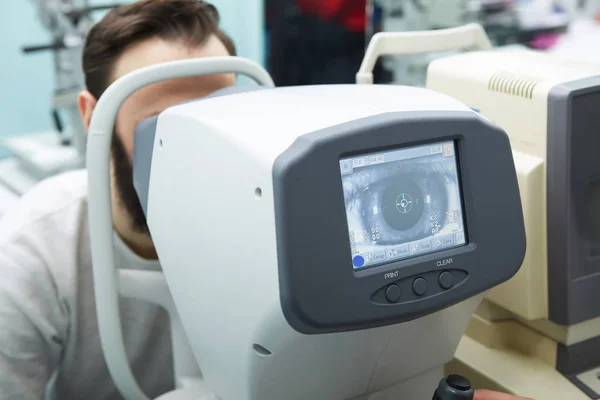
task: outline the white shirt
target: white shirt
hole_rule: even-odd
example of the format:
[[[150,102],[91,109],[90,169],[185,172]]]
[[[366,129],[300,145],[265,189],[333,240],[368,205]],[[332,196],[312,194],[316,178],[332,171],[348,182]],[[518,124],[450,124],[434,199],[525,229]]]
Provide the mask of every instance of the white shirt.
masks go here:
[[[50,397],[62,400],[76,399],[97,400],[121,399],[107,370],[100,344],[95,307],[89,237],[87,197],[87,172],[75,171],[45,180],[30,191],[0,219],[0,400],[38,400],[43,398],[47,383]],[[144,302],[130,299],[120,299],[124,340],[132,369],[141,387],[149,397],[154,398],[174,388],[170,333],[168,316],[162,309]],[[160,269],[158,262],[144,260],[136,256],[115,234],[115,262],[119,268],[154,270]]]

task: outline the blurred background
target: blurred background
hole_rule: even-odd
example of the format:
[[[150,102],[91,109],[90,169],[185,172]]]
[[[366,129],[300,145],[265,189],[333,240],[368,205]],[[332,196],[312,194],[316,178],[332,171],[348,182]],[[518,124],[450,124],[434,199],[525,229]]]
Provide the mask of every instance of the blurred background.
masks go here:
[[[3,122],[0,138],[54,128],[52,112],[52,94],[57,85],[54,67],[54,52],[50,50],[27,53],[23,52],[23,47],[50,44],[53,40],[53,33],[58,33],[60,29],[47,28],[43,20],[59,10],[61,3],[86,3],[92,6],[102,6],[110,1],[91,0],[87,2],[44,0],[0,0],[0,41],[1,67],[0,82],[2,107],[0,107],[0,117]],[[225,29],[235,39],[242,55],[263,63],[265,58],[265,42],[264,3],[259,0],[217,0],[212,2],[217,6],[222,16]],[[94,21],[102,17],[107,10],[98,10],[90,13],[89,17]],[[46,3],[46,10],[37,4]]]
[[[600,37],[600,0],[212,0],[221,13],[223,27],[235,40],[241,56],[249,58],[266,66],[278,86],[338,83],[353,83],[369,40],[374,33],[382,31],[411,31],[454,27],[471,22],[481,22],[496,46],[525,46],[543,51],[560,53],[563,57],[600,61],[600,53],[594,45]],[[0,0],[0,51],[2,58],[0,80],[1,99],[0,116],[3,122],[0,132],[0,196],[4,189],[20,194],[40,179],[81,164],[85,143],[74,100],[81,87],[79,66],[81,44],[90,25],[118,3],[94,0]],[[424,54],[408,57],[385,57],[380,60],[375,69],[375,82],[423,86],[428,62],[444,54]]]

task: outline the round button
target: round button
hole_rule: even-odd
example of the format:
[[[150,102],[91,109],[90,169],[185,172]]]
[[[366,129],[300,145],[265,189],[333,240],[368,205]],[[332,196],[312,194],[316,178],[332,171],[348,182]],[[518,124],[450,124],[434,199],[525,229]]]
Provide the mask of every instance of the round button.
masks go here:
[[[416,295],[421,296],[425,295],[428,289],[428,285],[426,280],[421,277],[414,280],[413,285],[413,290]]]
[[[385,293],[386,297],[386,298],[390,303],[394,303],[398,302],[401,296],[401,291],[398,285],[394,284],[388,286]]]
[[[356,267],[361,267],[364,265],[365,261],[363,257],[359,255],[360,256],[355,256],[353,259],[353,265]]]
[[[439,283],[442,288],[446,290],[450,289],[453,285],[453,278],[452,274],[448,271],[445,271],[440,274],[439,279]]]
[[[471,389],[471,384],[467,378],[457,375],[449,375],[446,379],[446,381],[450,387],[462,391],[467,391]]]

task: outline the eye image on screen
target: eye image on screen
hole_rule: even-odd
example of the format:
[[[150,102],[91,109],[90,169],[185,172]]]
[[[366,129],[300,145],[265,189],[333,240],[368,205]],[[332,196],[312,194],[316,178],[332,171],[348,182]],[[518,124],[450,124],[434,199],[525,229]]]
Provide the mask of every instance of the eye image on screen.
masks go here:
[[[345,204],[352,255],[351,261],[355,269],[360,269],[466,245],[466,240],[462,208],[462,197],[459,183],[455,144],[451,141],[380,153],[358,156],[340,160]]]

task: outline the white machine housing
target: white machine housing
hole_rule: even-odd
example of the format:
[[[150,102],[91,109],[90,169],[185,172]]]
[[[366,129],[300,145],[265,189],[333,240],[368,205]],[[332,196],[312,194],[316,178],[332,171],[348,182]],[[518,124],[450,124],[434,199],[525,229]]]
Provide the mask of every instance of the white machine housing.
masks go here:
[[[429,399],[434,391],[483,292],[515,275],[525,255],[525,235],[515,172],[508,136],[500,129],[454,99],[432,91],[395,86],[321,86],[276,89],[266,70],[254,63],[234,56],[179,61],[142,68],[115,81],[98,101],[88,132],[89,211],[96,305],[102,346],[112,379],[127,400],[147,400],[130,370],[121,333],[118,295],[146,300],[163,306],[171,316],[176,389],[160,399],[278,400]],[[432,168],[430,175],[441,171],[429,157],[452,157],[454,179],[437,184],[461,197],[465,225],[468,235],[458,245],[401,259],[387,258],[385,263],[356,271],[352,250],[343,186],[344,157],[355,157],[391,149],[411,150],[418,147],[424,152],[421,161]],[[133,172],[134,184],[165,274],[115,270],[114,259],[110,175],[110,144],[116,116],[123,100],[144,86],[169,79],[226,72],[248,75],[266,88],[242,92],[223,90],[206,98],[175,106],[141,122],[135,130]],[[395,164],[390,186],[396,188],[398,176],[415,179],[421,168],[406,170],[407,164]],[[424,231],[430,249],[440,245]],[[417,214],[427,228],[430,212]],[[404,239],[393,239],[394,245],[404,245]]]
[[[211,389],[222,399],[305,399],[320,400],[343,399],[390,399],[395,398],[428,399],[443,374],[443,365],[451,359],[471,315],[481,300],[480,295],[446,310],[412,322],[370,330],[314,336],[301,334],[291,327],[283,314],[280,301],[272,171],[277,157],[302,135],[335,125],[387,112],[409,110],[433,110],[466,111],[463,105],[445,96],[432,96],[430,92],[407,88],[400,91],[391,87],[365,88],[361,94],[354,86],[337,88],[323,86],[319,91],[291,87],[281,96],[295,98],[297,103],[287,101],[275,102],[267,91],[228,96],[169,109],[160,116],[156,135],[148,205],[148,221],[168,282],[204,377]],[[191,193],[183,188],[198,179],[193,185],[199,189]],[[241,266],[223,272],[224,266]],[[269,382],[262,381],[263,376],[269,376]],[[293,367],[304,364],[302,371]]]
[[[242,400],[259,399],[427,399],[443,374],[443,367],[452,357],[468,321],[481,299],[479,294],[441,311],[413,317],[399,324],[381,324],[370,329],[344,329],[323,334],[296,330],[282,308],[281,280],[278,255],[276,208],[273,181],[278,158],[305,135],[352,122],[359,124],[367,118],[395,113],[445,112],[449,115],[475,115],[472,110],[451,98],[421,89],[405,87],[348,85],[270,89],[212,98],[169,108],[156,121],[147,205],[148,224],[179,314],[206,383],[218,398]],[[136,132],[136,148],[143,148]],[[516,256],[523,247],[513,246]],[[140,132],[139,138],[148,138],[147,132]],[[314,281],[315,295],[321,283]],[[322,303],[323,309],[334,306]],[[491,281],[492,271],[485,273]],[[332,295],[330,302],[339,301]]]
[[[463,102],[506,130],[511,141],[518,176],[527,233],[527,251],[523,266],[517,275],[508,282],[490,291],[487,298],[508,310],[528,320],[550,319],[549,299],[553,299],[564,308],[569,296],[577,295],[571,290],[554,290],[550,294],[548,287],[548,259],[549,243],[547,222],[563,217],[556,214],[550,216],[547,204],[549,197],[568,196],[568,185],[564,184],[557,185],[553,194],[547,183],[552,184],[566,174],[565,164],[570,163],[572,149],[559,146],[552,129],[570,130],[567,126],[571,121],[565,121],[561,127],[548,125],[553,122],[552,108],[554,98],[574,91],[573,85],[593,91],[600,82],[600,65],[589,63],[562,60],[556,57],[523,49],[471,52],[443,58],[431,63],[428,70],[427,87],[453,97]],[[547,160],[554,157],[563,162],[561,176],[548,176]],[[556,311],[563,316],[554,318],[556,323],[565,325],[571,322],[581,322],[582,318],[566,317],[567,310]],[[591,304],[576,304],[568,308],[591,307]],[[559,222],[553,229],[562,230]],[[596,307],[598,315],[588,317],[600,316],[600,307]],[[558,240],[555,245],[566,246]],[[573,278],[580,274],[573,270]],[[548,148],[549,143],[555,147]]]
[[[428,70],[427,87],[453,97],[465,103],[506,130],[510,139],[519,183],[527,237],[527,250],[522,268],[511,280],[491,290],[486,296],[486,300],[509,312],[507,318],[519,321],[546,336],[538,341],[551,339],[540,357],[591,398],[600,397],[597,375],[600,368],[600,296],[598,290],[600,283],[600,234],[599,203],[600,159],[597,153],[600,143],[597,131],[600,124],[600,65],[586,62],[571,61],[555,56],[522,49],[469,52],[431,62]],[[494,321],[493,313],[483,319]]]

